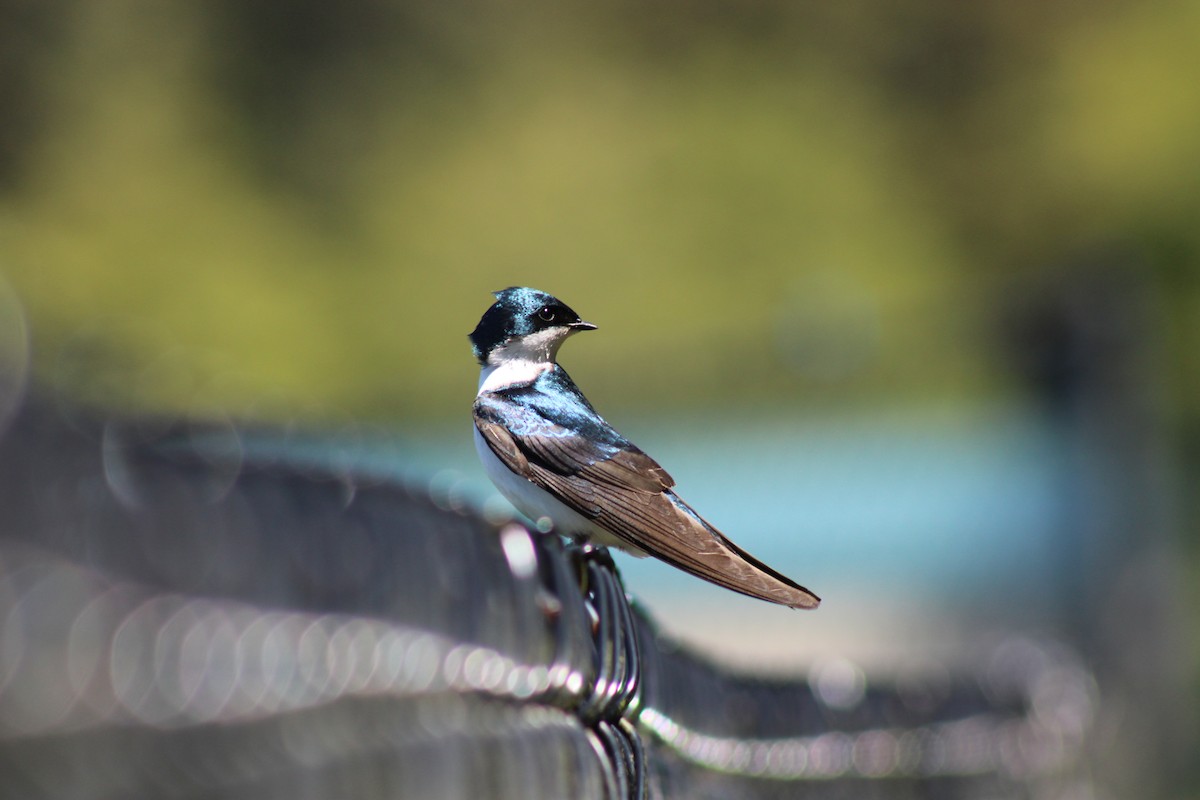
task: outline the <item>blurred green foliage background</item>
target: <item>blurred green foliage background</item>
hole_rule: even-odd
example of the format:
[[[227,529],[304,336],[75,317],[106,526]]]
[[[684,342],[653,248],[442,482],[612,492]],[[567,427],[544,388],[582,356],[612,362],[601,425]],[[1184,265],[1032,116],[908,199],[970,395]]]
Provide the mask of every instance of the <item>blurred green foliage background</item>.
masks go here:
[[[604,331],[573,345],[567,361],[602,406],[960,401],[1007,391],[1009,381],[992,348],[997,308],[1085,252],[1118,247],[1132,254],[1160,290],[1172,404],[1195,430],[1197,378],[1191,363],[1200,321],[1200,93],[1195,54],[1200,6],[1186,0],[1087,4],[925,2],[890,8],[868,3],[533,3],[515,7],[485,2],[106,2],[7,0],[0,2],[0,264],[30,317],[39,379],[108,404],[276,419],[364,417],[388,421],[462,417],[475,377],[465,337],[496,288],[525,283],[559,294]]]

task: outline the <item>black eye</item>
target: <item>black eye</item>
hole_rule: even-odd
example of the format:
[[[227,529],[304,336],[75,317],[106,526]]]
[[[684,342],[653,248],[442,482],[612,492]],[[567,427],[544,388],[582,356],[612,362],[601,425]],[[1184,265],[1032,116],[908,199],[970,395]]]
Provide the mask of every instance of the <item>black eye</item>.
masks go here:
[[[552,322],[557,315],[557,311],[549,306],[542,307],[537,313],[537,315],[543,322]]]

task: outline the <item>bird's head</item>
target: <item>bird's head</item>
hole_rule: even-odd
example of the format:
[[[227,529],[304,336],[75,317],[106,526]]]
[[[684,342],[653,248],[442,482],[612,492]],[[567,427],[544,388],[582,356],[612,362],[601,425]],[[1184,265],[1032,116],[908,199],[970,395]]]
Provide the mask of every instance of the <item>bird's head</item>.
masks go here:
[[[595,325],[582,321],[578,314],[560,300],[545,292],[525,287],[511,287],[493,293],[497,300],[483,315],[475,329],[469,336],[475,356],[481,365],[494,365],[509,359],[521,359],[533,361],[553,361],[562,342],[576,332],[596,329]]]

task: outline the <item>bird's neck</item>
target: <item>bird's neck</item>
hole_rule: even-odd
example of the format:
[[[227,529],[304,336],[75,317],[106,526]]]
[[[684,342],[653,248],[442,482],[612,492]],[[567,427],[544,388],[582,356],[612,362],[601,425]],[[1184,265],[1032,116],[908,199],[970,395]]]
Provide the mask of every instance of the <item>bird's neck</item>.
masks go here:
[[[541,375],[554,369],[555,365],[554,361],[520,358],[510,358],[491,363],[485,364],[481,370],[477,394],[499,391],[513,387],[530,385]]]
[[[541,375],[555,368],[555,360],[560,346],[570,333],[568,328],[552,328],[532,334],[515,338],[489,352],[480,375],[479,392],[497,391],[516,386],[526,386],[532,383]]]

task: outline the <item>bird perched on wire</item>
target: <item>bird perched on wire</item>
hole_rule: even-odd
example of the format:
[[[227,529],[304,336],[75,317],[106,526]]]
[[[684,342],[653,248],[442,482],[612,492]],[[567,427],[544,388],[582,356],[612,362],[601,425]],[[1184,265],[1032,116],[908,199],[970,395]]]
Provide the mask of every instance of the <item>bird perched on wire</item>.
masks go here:
[[[816,595],[747,553],[697,514],[673,491],[674,480],[658,463],[609,425],[596,411],[555,358],[561,345],[572,334],[597,328],[552,295],[531,288],[513,287],[495,292],[496,302],[486,311],[469,338],[482,369],[473,410],[475,445],[490,480],[519,511],[535,521],[547,516],[558,532],[594,545],[615,546],[636,556],[652,555],[702,579],[746,595],[795,608],[816,608],[820,601]]]

